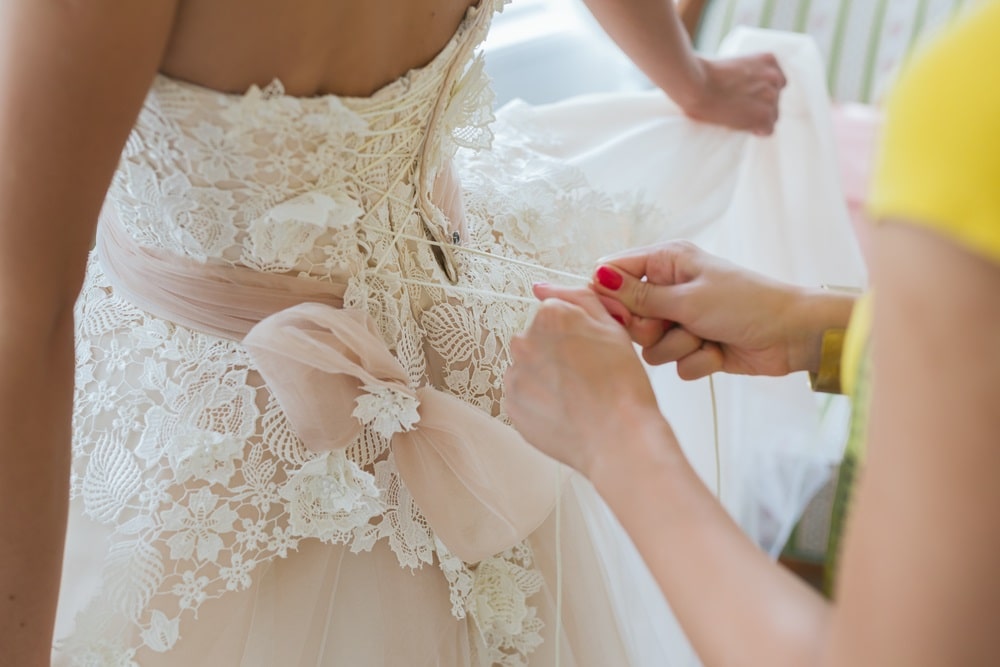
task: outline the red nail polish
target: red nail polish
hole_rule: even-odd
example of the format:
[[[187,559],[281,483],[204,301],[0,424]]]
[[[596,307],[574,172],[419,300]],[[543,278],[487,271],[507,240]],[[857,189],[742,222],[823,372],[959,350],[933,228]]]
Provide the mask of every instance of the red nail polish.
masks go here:
[[[598,283],[607,289],[615,291],[619,289],[623,282],[622,276],[617,272],[606,266],[600,266],[596,272],[596,278]]]
[[[612,318],[620,324],[620,325],[625,326],[625,322],[623,317],[619,315],[615,314],[611,314]]]

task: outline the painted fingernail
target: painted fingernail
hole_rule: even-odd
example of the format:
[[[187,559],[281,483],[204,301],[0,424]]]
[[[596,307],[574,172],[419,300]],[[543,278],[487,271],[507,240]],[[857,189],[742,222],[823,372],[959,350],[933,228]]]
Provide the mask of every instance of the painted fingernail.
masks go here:
[[[623,282],[622,276],[617,272],[606,266],[602,266],[597,269],[595,276],[600,285],[610,290],[614,291],[619,289]]]
[[[625,322],[623,317],[619,315],[615,314],[611,314],[612,318],[620,324],[620,325],[625,326]]]

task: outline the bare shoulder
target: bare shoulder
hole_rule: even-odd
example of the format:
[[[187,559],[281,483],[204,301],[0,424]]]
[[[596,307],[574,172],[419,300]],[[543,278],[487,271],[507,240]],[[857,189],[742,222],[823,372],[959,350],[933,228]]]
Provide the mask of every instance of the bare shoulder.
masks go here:
[[[243,92],[253,84],[262,85],[279,78],[290,94],[305,96],[327,93],[366,96],[410,70],[426,63],[451,39],[471,0],[367,0],[363,3],[344,0],[289,0],[279,3],[268,0],[181,0],[174,28],[161,68],[166,75],[227,92]]]

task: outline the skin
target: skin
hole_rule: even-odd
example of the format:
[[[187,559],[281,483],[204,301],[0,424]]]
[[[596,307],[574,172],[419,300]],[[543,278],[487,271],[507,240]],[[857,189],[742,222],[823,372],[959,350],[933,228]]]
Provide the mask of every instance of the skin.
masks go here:
[[[48,665],[66,521],[70,452],[73,370],[73,305],[80,289],[99,210],[123,146],[156,72],[221,91],[239,92],[280,79],[289,95],[368,95],[433,57],[451,38],[470,0],[373,0],[362,3],[303,0],[280,3],[263,0],[5,0],[0,3],[0,202],[0,422],[5,426],[0,451],[0,635],[5,665]],[[645,46],[628,48],[646,57],[681,58],[673,65],[660,63],[664,72],[676,67],[681,75],[660,77],[668,92],[687,100],[691,90],[715,80],[683,65],[692,54],[685,38],[673,45],[673,3],[665,3],[654,19],[664,24],[647,26],[649,3],[632,0],[608,13],[626,43],[644,34]],[[760,73],[749,69],[737,75],[733,89],[756,89]],[[731,103],[750,102],[751,97],[728,96]],[[651,36],[660,36],[660,46],[652,45]]]
[[[822,333],[826,328],[845,327],[854,303],[853,295],[784,284],[707,254],[688,242],[680,241],[629,251],[610,258],[594,278],[613,272],[622,282],[613,290],[595,280],[595,287],[612,313],[620,318],[635,341],[643,348],[643,357],[650,364],[677,362],[678,374],[684,379],[696,379],[718,371],[739,374],[780,376],[799,370],[817,370]],[[555,286],[537,285],[536,294],[543,299],[573,294]]]
[[[662,359],[688,360],[688,378],[715,371],[772,374],[810,368],[818,330],[844,321],[845,300],[767,281],[682,244],[649,249],[607,261],[621,272],[630,268],[652,285],[587,290],[537,289],[544,302],[529,331],[513,343],[515,363],[508,373],[507,414],[530,442],[589,477],[633,538],[704,663],[710,667],[756,665],[885,666],[992,665],[1000,653],[995,621],[1000,604],[1000,582],[994,573],[1000,538],[994,515],[1000,496],[994,477],[1000,461],[1000,413],[996,409],[996,378],[1000,376],[1000,299],[1000,267],[927,229],[900,221],[886,221],[873,232],[872,281],[877,294],[872,335],[874,376],[865,473],[860,482],[845,541],[835,605],[828,602],[768,559],[746,539],[686,462],[673,433],[657,409],[648,381],[631,349],[633,336],[649,350],[663,345],[669,335],[653,334],[649,321],[671,320],[692,339],[663,353]]]
[[[710,60],[700,57],[693,51],[673,2],[658,0],[583,0],[610,36],[650,79],[673,99],[690,118],[760,135],[771,135],[778,117],[778,99],[786,80],[774,56],[770,54],[757,54],[734,58]]]

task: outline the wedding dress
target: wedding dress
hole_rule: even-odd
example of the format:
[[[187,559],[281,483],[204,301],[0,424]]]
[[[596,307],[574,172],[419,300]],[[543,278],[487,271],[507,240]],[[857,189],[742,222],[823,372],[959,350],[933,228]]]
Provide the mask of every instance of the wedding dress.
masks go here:
[[[531,318],[533,281],[585,280],[598,256],[669,235],[672,218],[657,198],[592,172],[592,162],[573,155],[566,125],[545,120],[546,111],[512,107],[496,125],[481,56],[474,54],[501,0],[470,9],[453,39],[432,61],[366,98],[286,96],[278,82],[231,96],[161,76],[156,78],[112,181],[77,312],[77,359],[71,508],[54,656],[55,665],[408,665],[682,665],[695,659],[633,548],[588,484],[535,452],[505,423],[501,378],[509,362],[509,341]],[[658,103],[636,99],[637,114],[691,125]],[[721,223],[728,205],[721,204],[688,227],[689,237]],[[711,140],[739,162],[745,141],[711,130]],[[616,122],[590,126],[623,136]],[[719,202],[731,202],[737,189],[725,186]]]

